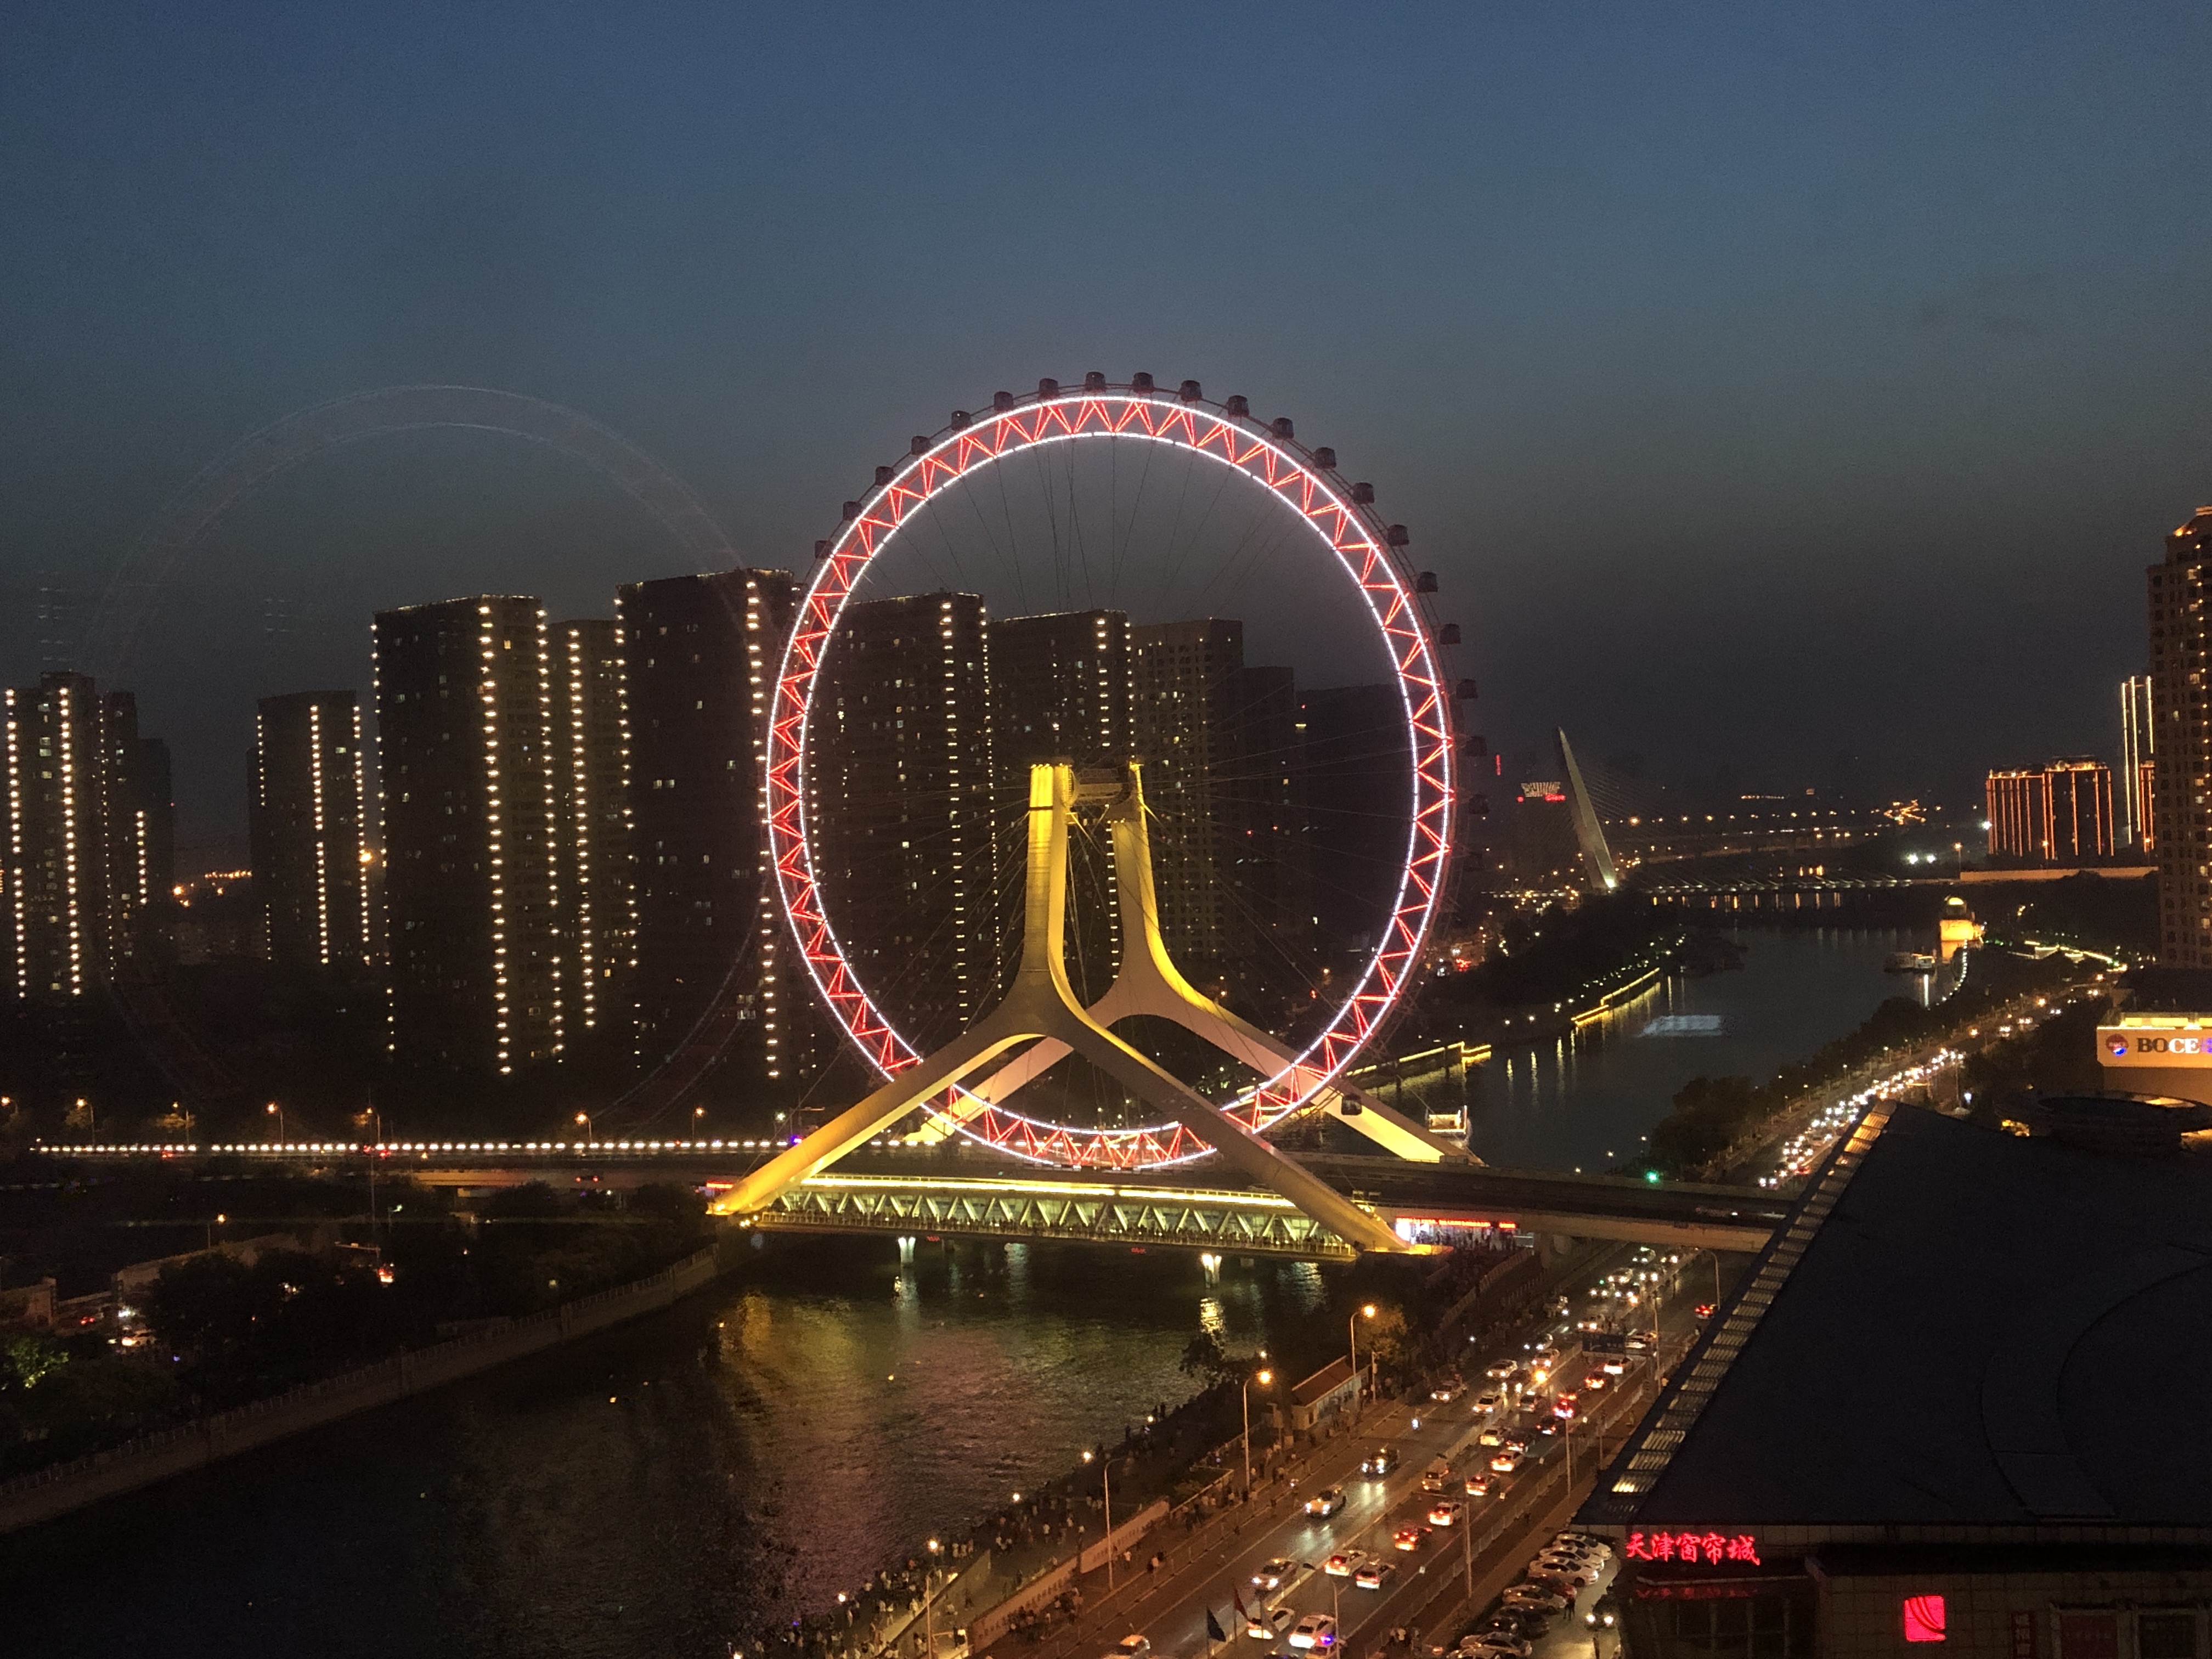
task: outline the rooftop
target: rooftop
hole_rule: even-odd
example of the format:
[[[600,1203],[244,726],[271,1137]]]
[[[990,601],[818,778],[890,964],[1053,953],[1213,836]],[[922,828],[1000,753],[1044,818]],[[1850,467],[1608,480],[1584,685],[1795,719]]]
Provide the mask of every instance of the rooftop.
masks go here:
[[[2212,1526],[2212,1421],[2176,1405],[2212,1367],[2212,1156],[2135,1158],[1987,1131],[1923,1109],[1901,1108],[1869,1146],[1694,1421],[1640,1495],[1613,1488],[1667,1411],[1664,1401],[1601,1483],[1584,1518],[1624,1525],[2000,1525]],[[1675,1393],[1687,1404],[1697,1364],[1678,1366]]]

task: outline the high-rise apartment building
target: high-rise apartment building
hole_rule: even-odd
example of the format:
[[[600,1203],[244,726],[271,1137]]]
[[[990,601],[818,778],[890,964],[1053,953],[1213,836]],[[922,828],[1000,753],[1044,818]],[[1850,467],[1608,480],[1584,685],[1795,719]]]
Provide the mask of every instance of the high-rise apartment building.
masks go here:
[[[2087,757],[2056,759],[2041,769],[1990,772],[1985,783],[1990,852],[1995,855],[2063,864],[2112,857],[2115,844],[2112,773],[2104,763]]]
[[[1023,868],[1026,859],[1025,804],[1031,766],[1064,759],[1085,769],[1115,769],[1135,755],[1133,661],[1130,623],[1121,611],[1096,610],[998,619],[988,623],[993,746],[998,773],[998,867],[1009,872]],[[1110,840],[1085,822],[1070,841],[1067,969],[1078,996],[1087,1002],[1103,994],[1120,969],[1120,897],[1113,879]],[[1023,927],[1021,888],[1009,878],[999,890],[996,920],[1000,975],[1011,972]]]
[[[634,930],[623,651],[617,622],[586,619],[561,623],[550,629],[551,728],[547,744],[556,818],[554,845],[562,920],[562,1006],[568,1033],[627,1028],[629,1012],[626,986],[632,963]]]
[[[1242,622],[1207,618],[1139,626],[1132,629],[1135,663],[1135,726],[1138,756],[1144,763],[1162,934],[1170,951],[1188,967],[1224,963],[1234,948],[1236,904],[1230,873],[1237,839],[1236,776],[1243,766],[1242,716],[1245,699]]]
[[[983,603],[977,595],[939,592],[848,605],[818,677],[808,727],[805,786],[823,903],[861,981],[908,1039],[927,1048],[951,1038],[988,1006],[998,969],[989,656]]]
[[[1164,936],[1170,950],[1193,967],[1203,963],[1213,981],[1277,979],[1310,949],[1315,923],[1306,853],[1306,735],[1291,670],[1245,665],[1242,622],[1207,618],[1135,627],[1134,720],[1137,755],[1146,763],[1146,798],[1154,814],[1152,842]]]
[[[2212,819],[2212,717],[2207,704],[2212,623],[2208,622],[2205,574],[2208,551],[2212,551],[2212,507],[2203,507],[2168,536],[2165,562],[2148,569],[2152,720],[2149,752],[2154,779],[2151,826],[2160,877],[2160,963],[2170,966],[2212,967],[2212,864],[2208,864],[2207,836]]]
[[[266,954],[279,967],[316,968],[363,964],[370,957],[371,934],[366,815],[366,775],[358,698],[351,690],[308,691],[260,699],[258,707],[249,806],[253,894],[262,910]]]
[[[629,584],[618,590],[630,751],[629,794],[635,928],[631,995],[640,1057],[655,1060],[683,1043],[738,963],[748,969],[731,1010],[732,1064],[773,1081],[805,1065],[817,1030],[802,973],[794,975],[765,833],[765,757],[771,698],[798,599],[795,578],[781,569],[739,569]]]
[[[2113,781],[2110,769],[2102,762],[2087,757],[2055,759],[2045,769],[2050,826],[2045,858],[2062,863],[2112,857],[2115,849]]]
[[[544,614],[534,598],[486,594],[377,613],[374,629],[385,866],[384,896],[395,1054],[410,1064],[503,1073],[561,1053],[567,1031],[559,822],[552,755],[554,672]]]
[[[1991,770],[1985,778],[1985,813],[1988,823],[1988,851],[1994,856],[2025,859],[2044,858],[2049,811],[2047,783],[2042,769]]]
[[[1395,906],[1412,836],[1412,752],[1406,732],[1404,694],[1395,682],[1308,690],[1301,699],[1307,772],[1305,818],[1316,942],[1325,959],[1340,966],[1364,957],[1377,945]]]
[[[2148,851],[2154,838],[2148,805],[2154,743],[2150,677],[2133,676],[2124,681],[2120,691],[2121,719],[2121,763],[2117,783],[2120,794],[2120,844]]]
[[[164,750],[139,737],[134,697],[125,691],[102,696],[88,676],[58,672],[4,694],[5,757],[8,781],[8,838],[0,857],[0,894],[4,894],[8,985],[17,996],[40,1000],[80,996],[96,988],[120,965],[133,946],[135,921],[146,907],[166,896],[170,871],[160,867],[172,838]]]

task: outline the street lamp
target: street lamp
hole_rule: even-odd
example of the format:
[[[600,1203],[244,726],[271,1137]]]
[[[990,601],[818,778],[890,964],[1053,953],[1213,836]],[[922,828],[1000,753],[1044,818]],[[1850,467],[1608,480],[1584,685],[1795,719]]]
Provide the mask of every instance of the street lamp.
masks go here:
[[[936,1592],[936,1559],[941,1549],[940,1540],[932,1537],[926,1545],[930,1560],[925,1568],[925,1648],[924,1659],[937,1659],[933,1634],[933,1607]]]
[[[1347,1326],[1351,1369],[1354,1389],[1354,1411],[1355,1418],[1359,1406],[1361,1391],[1359,1387],[1356,1342],[1356,1322],[1358,1317],[1363,1316],[1372,1320],[1378,1311],[1375,1304],[1368,1304],[1360,1308],[1356,1314],[1347,1317]]]
[[[1255,1381],[1264,1388],[1272,1382],[1272,1370],[1264,1368],[1247,1377],[1243,1387],[1243,1451],[1245,1494],[1249,1499],[1252,1486],[1252,1480],[1249,1452],[1249,1388]]]
[[[595,1144],[595,1129],[590,1116],[586,1112],[580,1111],[575,1115],[575,1121],[586,1127],[587,1144]]]
[[[1102,1467],[1102,1486],[1105,1550],[1109,1577],[1109,1594],[1114,1590],[1115,1556],[1113,1547],[1113,1526],[1111,1518],[1110,1484],[1111,1456],[1086,1449],[1082,1452],[1082,1460],[1086,1465],[1097,1456]]]
[[[265,1106],[265,1114],[276,1117],[278,1127],[278,1143],[280,1146],[285,1140],[284,1115],[279,1103],[272,1101]]]
[[[695,1134],[703,1128],[703,1119],[706,1114],[706,1108],[702,1105],[696,1105],[692,1113]]]

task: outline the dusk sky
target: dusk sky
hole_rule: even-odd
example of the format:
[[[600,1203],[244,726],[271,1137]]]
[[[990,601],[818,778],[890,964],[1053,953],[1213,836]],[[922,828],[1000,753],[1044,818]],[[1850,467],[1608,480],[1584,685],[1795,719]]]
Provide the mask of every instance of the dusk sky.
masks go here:
[[[658,455],[699,493],[750,562],[799,566],[877,465],[958,408],[1089,370],[1195,379],[1335,448],[1443,580],[1494,745],[1523,749],[1559,722],[1594,757],[1636,752],[1661,776],[1732,766],[1746,783],[1827,784],[1850,755],[1855,788],[1968,800],[1985,765],[2117,750],[2116,682],[2144,666],[2142,568],[2212,486],[2211,12],[2201,5],[1505,6],[191,6],[9,7],[0,73],[0,551],[9,600],[0,671],[28,680],[166,498],[246,433],[294,410],[373,387],[433,380],[507,388],[577,408]],[[185,839],[240,830],[252,696],[323,683],[366,686],[369,610],[488,588],[544,593],[556,614],[610,614],[614,583],[686,568],[655,523],[592,474],[507,439],[433,433],[375,441],[310,462],[227,518],[164,602],[137,677],[145,727],[175,742]],[[40,588],[63,590],[64,615],[41,627]]]

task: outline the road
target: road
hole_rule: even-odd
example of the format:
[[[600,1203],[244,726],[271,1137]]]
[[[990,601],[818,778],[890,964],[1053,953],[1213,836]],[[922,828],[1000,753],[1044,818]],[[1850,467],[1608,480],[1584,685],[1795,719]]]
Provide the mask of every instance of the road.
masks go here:
[[[1105,1596],[1103,1573],[1085,1583],[1085,1614],[1039,1646],[1040,1659],[1096,1659],[1131,1631],[1144,1632],[1163,1659],[1266,1659],[1271,1653],[1293,1655],[1284,1633],[1263,1643],[1248,1637],[1233,1611],[1232,1591],[1243,1595],[1248,1609],[1333,1613],[1339,1620],[1338,1651],[1366,1659],[1382,1653],[1397,1627],[1412,1627],[1415,1654],[1456,1637],[1476,1592],[1489,1601],[1573,1510],[1578,1493],[1641,1415],[1656,1380],[1648,1376],[1624,1377],[1601,1394],[1582,1395],[1600,1420],[1568,1436],[1534,1438],[1523,1468],[1485,1498],[1449,1492],[1470,1511],[1458,1526],[1439,1527],[1413,1553],[1393,1547],[1395,1528],[1425,1522],[1435,1498],[1420,1490],[1423,1469],[1439,1455],[1451,1460],[1454,1487],[1492,1455],[1475,1444],[1484,1423],[1471,1404],[1487,1384],[1480,1372],[1501,1352],[1469,1350],[1469,1389],[1456,1403],[1370,1406],[1354,1431],[1316,1447],[1295,1469],[1295,1489],[1280,1481],[1261,1489],[1252,1505],[1230,1510],[1194,1535],[1156,1533],[1136,1547],[1134,1567],[1121,1571],[1118,1595]],[[1709,1260],[1700,1256],[1683,1264],[1680,1289],[1662,1307],[1661,1329],[1670,1358],[1687,1345]],[[1354,1548],[1384,1557],[1396,1570],[1383,1589],[1370,1591],[1321,1570],[1331,1553]],[[1251,1575],[1277,1555],[1299,1565],[1294,1579],[1273,1594],[1255,1592]],[[1345,1490],[1346,1507],[1326,1521],[1304,1514],[1304,1499],[1330,1485]],[[1357,1465],[1382,1443],[1395,1444],[1401,1461],[1387,1478],[1360,1477]],[[1562,1339],[1560,1379],[1579,1383],[1588,1364]],[[1015,1659],[1024,1645],[1010,1637],[995,1644],[1000,1659]],[[1208,1637],[1209,1612],[1228,1635],[1223,1643]],[[1570,1287],[1573,1306],[1583,1305],[1587,1280]],[[1590,1271],[1595,1277],[1631,1254],[1625,1249]],[[1160,1549],[1168,1558],[1158,1573],[1145,1565]]]

